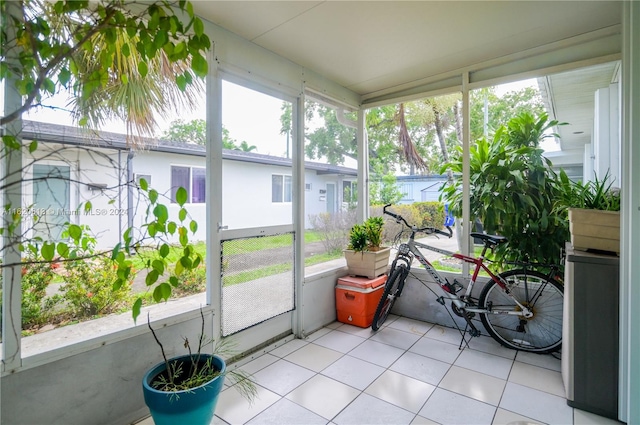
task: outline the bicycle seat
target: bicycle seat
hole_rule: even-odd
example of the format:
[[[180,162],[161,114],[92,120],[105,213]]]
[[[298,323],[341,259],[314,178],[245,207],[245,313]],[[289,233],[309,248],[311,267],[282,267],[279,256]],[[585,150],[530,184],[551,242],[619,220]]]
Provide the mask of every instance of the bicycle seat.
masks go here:
[[[506,237],[498,235],[490,235],[482,233],[474,232],[470,232],[470,236],[474,238],[480,239],[486,244],[494,245],[498,245],[507,242],[508,239]]]

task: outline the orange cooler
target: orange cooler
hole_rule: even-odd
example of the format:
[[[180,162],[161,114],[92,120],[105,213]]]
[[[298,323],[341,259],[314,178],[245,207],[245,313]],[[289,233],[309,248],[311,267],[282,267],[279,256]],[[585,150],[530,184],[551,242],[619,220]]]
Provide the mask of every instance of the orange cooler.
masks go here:
[[[387,276],[383,275],[372,279],[365,277],[346,276],[338,279],[338,283],[336,287],[336,300],[337,318],[340,322],[365,328],[371,326],[377,306],[382,295]]]

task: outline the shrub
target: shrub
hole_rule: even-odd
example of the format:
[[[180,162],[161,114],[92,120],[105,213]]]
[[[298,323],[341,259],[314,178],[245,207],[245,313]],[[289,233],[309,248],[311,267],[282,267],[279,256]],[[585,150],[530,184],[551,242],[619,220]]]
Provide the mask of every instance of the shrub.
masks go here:
[[[382,216],[386,220],[383,229],[383,240],[389,244],[393,242],[398,234],[402,231],[406,231],[407,230],[402,224],[396,223],[396,221],[388,216],[383,216],[383,208],[382,206],[372,206],[370,210],[370,216]],[[389,209],[393,212],[400,215],[407,220],[408,224],[414,224],[419,225],[422,221],[419,211],[410,204],[403,204],[399,205],[394,205]]]
[[[179,284],[173,291],[174,296],[177,297],[201,293],[205,291],[206,287],[206,267],[202,264],[194,269],[185,270],[178,278]]]
[[[497,130],[492,140],[480,139],[470,148],[470,207],[472,219],[479,218],[487,232],[506,236],[509,240],[508,244],[499,245],[495,250],[497,262],[526,260],[543,263],[555,263],[559,260],[561,250],[569,235],[566,213],[559,213],[556,205],[559,194],[559,177],[552,171],[550,162],[542,156],[543,150],[538,147],[541,140],[549,136],[545,131],[557,125],[557,121],[549,121],[546,114],[535,117],[527,113],[522,113]],[[462,152],[459,148],[454,159],[440,171],[450,170],[457,175],[452,185],[443,188],[443,197],[449,202],[454,214],[460,217],[462,202]]]
[[[21,280],[22,296],[21,304],[22,318],[22,329],[25,330],[40,326],[47,322],[50,316],[50,311],[54,306],[58,300],[57,296],[48,297],[46,291],[55,276],[53,265],[49,263],[32,263],[38,259],[32,258],[27,258],[22,268],[22,276]],[[0,316],[2,311],[2,291],[0,291]],[[0,286],[2,281],[0,275]]]
[[[322,235],[322,243],[327,253],[339,253],[348,243],[350,230],[355,223],[355,210],[351,210],[333,214],[327,213],[321,213],[317,215],[310,215],[309,218],[314,231],[316,231]]]
[[[422,218],[422,223],[417,225],[423,227],[432,227],[440,229],[444,226],[445,218],[444,206],[441,202],[431,201],[429,202],[420,202],[412,203],[413,207],[417,209],[418,213]]]
[[[66,282],[60,289],[64,300],[71,315],[76,318],[83,318],[115,312],[124,305],[129,299],[131,292],[132,277],[117,290],[113,290],[113,284],[118,278],[117,270],[110,258],[98,258],[90,260],[79,260],[67,262],[65,266],[66,272]]]

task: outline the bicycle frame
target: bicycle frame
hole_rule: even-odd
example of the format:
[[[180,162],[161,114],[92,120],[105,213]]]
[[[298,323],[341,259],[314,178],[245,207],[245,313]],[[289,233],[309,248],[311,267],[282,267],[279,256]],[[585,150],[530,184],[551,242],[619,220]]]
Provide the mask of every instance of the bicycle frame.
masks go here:
[[[533,316],[533,312],[527,307],[521,304],[516,298],[512,296],[507,285],[484,264],[484,258],[487,248],[486,244],[480,256],[474,257],[452,252],[418,242],[414,240],[416,232],[413,228],[411,235],[407,244],[410,251],[434,280],[441,288],[445,296],[459,309],[470,313],[491,314],[507,314],[521,316],[528,318]],[[495,281],[518,306],[522,310],[518,311],[507,311],[483,309],[471,306],[465,300],[470,299],[471,293],[481,270],[485,271],[493,281]],[[468,263],[476,265],[474,271],[465,293],[462,297],[458,296],[454,285],[452,285],[443,277],[423,255],[418,248],[423,248],[459,259]]]

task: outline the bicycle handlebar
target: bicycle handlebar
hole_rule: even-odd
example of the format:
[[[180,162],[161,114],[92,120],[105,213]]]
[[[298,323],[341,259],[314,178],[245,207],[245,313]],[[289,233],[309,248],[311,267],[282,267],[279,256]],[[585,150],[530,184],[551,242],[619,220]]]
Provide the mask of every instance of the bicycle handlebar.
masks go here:
[[[391,212],[386,209],[393,204],[388,204],[383,207],[383,213],[392,217],[396,219],[396,221],[404,223],[407,227],[411,228],[414,232],[435,233],[451,238],[453,233],[450,226],[445,226],[449,233],[447,233],[439,229],[433,227],[417,228],[411,225],[400,215]]]

